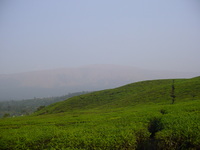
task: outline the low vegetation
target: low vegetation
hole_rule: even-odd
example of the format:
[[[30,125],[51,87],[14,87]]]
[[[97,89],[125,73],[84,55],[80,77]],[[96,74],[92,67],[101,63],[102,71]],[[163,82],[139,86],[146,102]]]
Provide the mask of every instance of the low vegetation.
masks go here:
[[[173,104],[171,98],[172,80],[159,80],[138,82],[114,89],[95,92],[70,98],[68,100],[56,103],[40,109],[34,114],[30,116],[11,118],[4,118],[0,120],[0,149],[25,149],[58,149],[79,150],[77,149],[94,150],[106,150],[110,149],[115,150],[138,150],[149,149],[167,150],[192,149],[190,150],[200,149],[200,77],[189,79],[178,79],[174,80],[174,95],[176,98]]]

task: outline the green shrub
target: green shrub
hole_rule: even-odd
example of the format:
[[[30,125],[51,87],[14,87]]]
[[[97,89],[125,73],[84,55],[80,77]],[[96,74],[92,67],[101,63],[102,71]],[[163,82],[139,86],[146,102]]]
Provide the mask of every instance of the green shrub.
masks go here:
[[[148,127],[149,132],[151,133],[150,138],[154,138],[154,137],[157,132],[162,130],[163,128],[163,124],[161,120],[161,117],[153,117],[152,119],[151,117]]]

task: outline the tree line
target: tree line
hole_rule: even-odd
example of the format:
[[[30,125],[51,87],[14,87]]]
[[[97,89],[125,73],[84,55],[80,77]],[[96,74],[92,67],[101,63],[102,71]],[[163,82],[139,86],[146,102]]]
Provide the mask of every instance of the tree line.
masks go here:
[[[65,100],[71,97],[80,95],[85,94],[90,92],[85,91],[81,91],[83,92],[70,93],[66,95],[58,97],[39,98],[36,98],[36,97],[32,99],[22,100],[16,100],[4,101],[0,101],[0,118],[5,117],[12,117],[17,116],[28,115],[34,112],[43,107],[50,105],[50,104]]]

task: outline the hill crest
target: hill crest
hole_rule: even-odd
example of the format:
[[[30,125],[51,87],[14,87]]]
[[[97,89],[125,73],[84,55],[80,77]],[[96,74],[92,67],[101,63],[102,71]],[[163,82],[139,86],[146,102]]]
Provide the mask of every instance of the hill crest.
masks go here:
[[[67,112],[79,110],[96,109],[117,108],[140,104],[143,103],[171,103],[171,95],[170,97],[171,92],[172,80],[176,81],[175,82],[175,92],[176,98],[175,103],[181,101],[194,100],[200,98],[200,77],[188,79],[172,79],[152,80],[137,82],[113,89],[105,90],[94,92],[87,94],[73,97],[67,100],[57,103],[51,105],[35,114],[45,114],[54,113]]]

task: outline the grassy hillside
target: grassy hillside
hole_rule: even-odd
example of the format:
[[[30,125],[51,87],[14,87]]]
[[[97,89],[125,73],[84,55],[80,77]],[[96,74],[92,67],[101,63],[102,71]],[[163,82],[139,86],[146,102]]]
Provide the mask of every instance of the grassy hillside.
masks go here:
[[[65,101],[56,103],[47,107],[31,116],[0,119],[0,149],[4,150],[9,149],[36,149],[50,149],[85,150],[135,150],[133,149],[142,150],[146,149],[153,150],[171,150],[188,149],[195,150],[200,149],[200,77],[189,79],[175,79],[175,91],[176,99],[174,104],[171,104],[171,98],[170,96],[172,80],[161,80],[147,81],[135,83],[114,89],[95,92],[71,98]]]
[[[155,80],[139,82],[127,85],[114,89],[109,90],[105,90],[79,96],[74,97],[62,102],[53,104],[37,113],[38,115],[41,114],[53,113],[66,112],[77,110],[81,110],[97,108],[101,109],[106,108],[117,108],[121,107],[132,106],[143,103],[162,103],[167,104],[171,103],[171,99],[170,95],[171,93],[172,79],[166,80]],[[178,102],[190,99],[191,100],[200,99],[200,77],[189,79],[178,79],[174,80],[175,90],[176,102]]]

